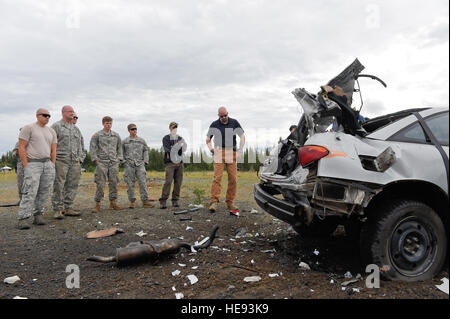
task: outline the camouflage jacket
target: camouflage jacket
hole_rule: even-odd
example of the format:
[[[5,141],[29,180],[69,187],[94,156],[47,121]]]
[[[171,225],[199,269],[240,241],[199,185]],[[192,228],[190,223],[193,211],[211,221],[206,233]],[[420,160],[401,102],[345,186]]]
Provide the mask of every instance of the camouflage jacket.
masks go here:
[[[123,161],[123,152],[121,140],[119,134],[111,130],[109,133],[103,130],[100,130],[92,136],[90,143],[90,149],[91,159],[93,162],[97,161],[118,163]]]
[[[69,124],[65,123],[64,120],[60,120],[52,125],[52,130],[53,128],[57,135],[58,144],[57,142],[56,159],[59,160],[71,160],[80,162],[83,162],[86,156],[86,153],[84,149],[84,140],[80,130],[77,126],[71,123]]]
[[[135,139],[128,137],[122,141],[123,154],[124,158],[128,165],[135,166],[140,166],[147,163],[148,165],[149,160],[148,147],[144,139],[140,137],[136,137]]]

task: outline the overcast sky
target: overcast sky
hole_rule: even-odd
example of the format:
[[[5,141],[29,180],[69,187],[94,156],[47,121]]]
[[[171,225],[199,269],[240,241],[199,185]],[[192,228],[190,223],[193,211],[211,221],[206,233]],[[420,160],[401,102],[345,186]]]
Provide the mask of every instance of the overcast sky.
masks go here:
[[[291,93],[295,88],[303,87],[314,93],[357,57],[366,68],[363,73],[377,75],[387,83],[388,89],[369,79],[360,80],[364,101],[363,115],[370,117],[413,107],[434,106],[449,107],[449,0],[341,1],[267,1],[263,0],[145,1],[98,0],[94,1],[30,0],[0,0],[0,155],[12,149],[17,140],[19,128],[35,121],[35,110],[40,107],[47,107],[52,115],[51,124],[60,119],[62,105],[73,105],[79,116],[79,126],[88,145],[91,135],[102,128],[101,120],[106,114],[114,117],[113,128],[124,139],[127,135],[126,125],[132,122],[138,125],[138,134],[146,139],[150,146],[158,148],[171,120],[180,123],[179,133],[194,147],[203,145],[205,132],[212,121],[216,120],[218,106],[227,106],[230,117],[238,119],[246,132],[249,145],[262,146],[275,143],[281,134],[287,135],[289,126],[298,122],[300,116],[299,105]]]

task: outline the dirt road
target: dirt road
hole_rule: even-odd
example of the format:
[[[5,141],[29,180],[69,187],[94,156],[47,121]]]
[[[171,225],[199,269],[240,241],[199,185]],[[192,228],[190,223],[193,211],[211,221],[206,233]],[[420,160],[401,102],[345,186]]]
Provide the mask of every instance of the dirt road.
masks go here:
[[[0,280],[0,298],[9,299],[17,296],[33,298],[175,298],[176,293],[182,293],[185,299],[212,298],[224,299],[245,298],[277,299],[290,298],[420,298],[449,299],[447,295],[438,290],[435,286],[441,284],[441,278],[448,277],[448,265],[436,279],[424,282],[408,283],[382,281],[380,289],[368,289],[365,284],[365,265],[360,264],[357,244],[349,240],[339,228],[332,237],[321,239],[302,238],[287,225],[258,208],[251,196],[238,198],[237,203],[241,209],[241,217],[229,215],[224,203],[214,215],[205,209],[184,215],[173,215],[175,211],[185,208],[193,201],[186,188],[179,209],[173,209],[169,203],[169,209],[147,208],[126,209],[119,212],[108,209],[104,200],[102,211],[98,214],[91,214],[93,186],[90,180],[83,180],[76,203],[83,215],[79,217],[68,217],[61,221],[52,219],[50,212],[45,215],[47,226],[34,226],[29,230],[16,230],[17,208],[0,208]],[[162,258],[153,262],[120,268],[112,264],[96,264],[85,259],[92,255],[114,255],[116,247],[123,247],[132,241],[172,238],[179,238],[191,243],[202,240],[215,224],[219,225],[218,237],[208,249],[195,253],[185,250],[177,254]],[[125,232],[111,237],[96,239],[85,239],[86,232],[105,228],[120,227]],[[80,272],[80,289],[67,289],[66,282],[68,265],[78,265]],[[341,284],[350,279],[343,277],[348,271],[355,277],[360,274],[362,279],[345,287]],[[21,280],[12,285],[3,284],[3,278],[18,275]],[[127,205],[125,190],[122,186],[120,204]],[[245,277],[260,276],[260,280],[256,282],[245,282]],[[191,284],[188,275],[196,275],[198,282]],[[251,188],[251,180],[240,188],[245,191]],[[311,270],[306,270],[298,266],[302,262],[308,264]],[[3,183],[2,189],[16,186],[12,183]],[[156,179],[153,186],[157,188],[163,180]],[[144,238],[135,234],[141,231],[148,233]],[[190,222],[179,220],[191,216]],[[240,230],[241,236],[235,237]],[[172,274],[178,270],[179,275]]]

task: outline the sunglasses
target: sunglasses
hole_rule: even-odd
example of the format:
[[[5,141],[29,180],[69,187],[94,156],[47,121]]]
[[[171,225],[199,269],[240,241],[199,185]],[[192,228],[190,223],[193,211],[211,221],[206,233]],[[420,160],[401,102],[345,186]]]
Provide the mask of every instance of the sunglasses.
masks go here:
[[[138,128],[132,128],[129,130],[134,131],[138,130],[136,129]]]
[[[78,118],[79,117],[74,117],[72,118],[77,120]]]
[[[50,118],[52,116],[49,114],[38,114],[46,118]]]
[[[224,118],[228,117],[228,114],[224,115],[219,115],[219,118]]]

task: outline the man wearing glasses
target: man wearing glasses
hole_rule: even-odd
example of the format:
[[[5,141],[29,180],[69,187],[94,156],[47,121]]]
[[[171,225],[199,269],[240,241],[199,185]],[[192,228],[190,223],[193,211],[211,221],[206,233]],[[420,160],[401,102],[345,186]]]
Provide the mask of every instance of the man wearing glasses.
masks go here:
[[[62,119],[51,126],[57,134],[58,143],[56,153],[56,173],[53,190],[52,203],[55,219],[62,219],[66,216],[80,216],[79,212],[72,209],[73,202],[76,196],[81,174],[81,162],[83,161],[82,150],[83,137],[78,127],[73,124],[74,110],[72,106],[67,105],[62,108]]]
[[[244,131],[238,121],[229,117],[226,107],[220,107],[218,111],[219,119],[213,122],[210,127],[207,134],[206,144],[214,157],[214,177],[211,188],[211,204],[209,208],[210,212],[215,212],[220,198],[221,190],[221,182],[224,168],[226,166],[228,177],[228,184],[226,196],[226,200],[227,208],[232,211],[238,210],[234,203],[237,189],[237,160],[242,154],[242,150],[245,144],[245,138]],[[237,150],[236,134],[240,139],[240,146]],[[211,142],[212,137],[214,140],[214,147],[212,147]]]
[[[96,205],[92,212],[96,213],[100,212],[101,206],[101,201],[104,196],[104,188],[106,184],[106,180],[108,180],[110,205],[109,207],[115,210],[120,210],[122,209],[116,202],[118,195],[117,185],[119,181],[119,166],[122,161],[123,163],[123,151],[119,134],[111,130],[113,119],[106,115],[102,120],[103,129],[93,135],[90,142],[90,151],[92,161],[97,165],[94,174],[94,178],[97,188],[96,187],[95,201]]]
[[[130,135],[122,141],[123,153],[125,163],[125,167],[123,176],[127,186],[127,192],[130,203],[129,208],[134,209],[136,206],[135,202],[136,200],[135,188],[136,178],[138,182],[140,191],[140,198],[144,207],[154,207],[152,203],[149,200],[147,185],[147,178],[145,165],[147,165],[149,161],[148,147],[144,139],[137,136],[137,128],[135,124],[129,124],[127,127]]]
[[[45,225],[42,215],[46,205],[55,176],[55,164],[56,158],[57,136],[55,131],[51,128],[47,126],[50,118],[50,114],[47,109],[39,108],[36,113],[37,122],[24,126],[20,132],[19,137],[19,155],[24,167],[24,180],[22,188],[22,199],[20,203],[18,214],[19,221],[18,226],[19,229],[30,229],[30,217],[34,215],[33,225]]]

